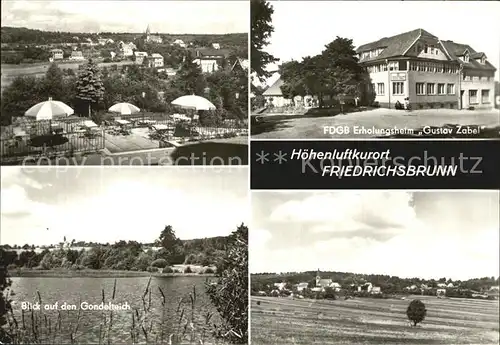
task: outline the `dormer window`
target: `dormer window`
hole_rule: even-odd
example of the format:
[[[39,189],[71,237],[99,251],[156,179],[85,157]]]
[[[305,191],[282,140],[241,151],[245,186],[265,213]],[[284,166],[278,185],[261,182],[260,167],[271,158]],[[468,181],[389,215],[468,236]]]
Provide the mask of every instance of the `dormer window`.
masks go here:
[[[485,64],[486,62],[486,57],[483,55],[481,58],[481,64]]]
[[[468,63],[469,61],[469,53],[467,50],[464,54],[463,59],[464,62]]]

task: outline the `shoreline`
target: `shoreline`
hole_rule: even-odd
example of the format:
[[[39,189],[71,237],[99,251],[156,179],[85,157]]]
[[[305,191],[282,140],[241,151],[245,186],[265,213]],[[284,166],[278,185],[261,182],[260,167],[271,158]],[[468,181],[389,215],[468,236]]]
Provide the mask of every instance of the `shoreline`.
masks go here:
[[[215,274],[182,273],[165,273],[141,271],[110,270],[94,270],[86,269],[84,270],[17,270],[9,271],[10,278],[22,278],[31,277],[38,278],[42,277],[53,278],[58,278],[62,277],[69,278],[85,277],[104,278],[121,278],[144,277],[215,277]]]

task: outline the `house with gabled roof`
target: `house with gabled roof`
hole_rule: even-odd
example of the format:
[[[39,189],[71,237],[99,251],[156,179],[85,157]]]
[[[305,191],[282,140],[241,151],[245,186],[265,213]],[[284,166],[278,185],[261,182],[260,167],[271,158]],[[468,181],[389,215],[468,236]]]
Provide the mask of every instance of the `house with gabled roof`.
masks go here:
[[[417,29],[359,46],[356,51],[361,65],[365,67],[369,73],[372,80],[372,87],[376,94],[376,101],[380,106],[394,108],[396,102],[404,103],[407,97],[413,109],[424,108],[450,108],[467,109],[471,107],[478,108],[492,108],[494,104],[494,75],[497,69],[488,61],[485,52],[477,52],[469,45],[443,40],[422,29]]]

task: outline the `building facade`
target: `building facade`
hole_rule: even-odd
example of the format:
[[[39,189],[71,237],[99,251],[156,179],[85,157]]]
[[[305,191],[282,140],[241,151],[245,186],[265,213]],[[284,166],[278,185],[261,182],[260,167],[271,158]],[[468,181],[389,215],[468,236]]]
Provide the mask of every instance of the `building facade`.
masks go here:
[[[164,66],[164,59],[162,55],[157,53],[153,53],[149,59],[149,67],[158,68],[160,68]]]
[[[452,41],[444,41],[422,29],[415,30],[360,46],[357,50],[360,63],[366,68],[370,75],[376,96],[375,100],[380,106],[393,108],[397,102],[404,104],[407,97],[413,109],[432,108],[446,108],[465,109],[492,108],[494,104],[494,77],[496,69],[487,59],[486,55],[482,52],[476,52],[470,45],[456,43]]]
[[[53,60],[58,60],[63,59],[64,55],[63,57],[64,54],[62,49],[55,49],[51,50],[51,56]]]
[[[82,51],[74,51],[71,53],[70,60],[81,61],[85,60],[84,56],[83,55]]]
[[[193,62],[200,66],[203,73],[212,73],[217,71],[222,68],[225,57],[223,53],[219,53],[219,51],[204,51],[202,52],[198,50],[196,52],[196,56]]]

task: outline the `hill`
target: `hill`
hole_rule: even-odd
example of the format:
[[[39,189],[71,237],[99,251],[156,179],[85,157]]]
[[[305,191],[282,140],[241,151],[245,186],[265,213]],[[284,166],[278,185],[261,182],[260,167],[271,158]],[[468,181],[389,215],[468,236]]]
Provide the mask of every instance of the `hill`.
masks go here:
[[[2,45],[11,44],[15,44],[30,45],[28,44],[42,45],[64,43],[79,43],[88,38],[95,42],[100,37],[111,38],[116,42],[121,41],[131,41],[145,34],[141,32],[137,33],[127,33],[103,32],[99,34],[94,33],[56,32],[39,30],[20,27],[1,27],[1,41]],[[182,39],[186,44],[190,42],[195,42],[207,44],[218,43],[223,47],[236,47],[247,48],[248,40],[248,33],[214,34],[189,34],[157,33],[162,37],[164,41],[172,42],[176,39]]]
[[[348,288],[351,284],[360,285],[369,282],[376,286],[380,287],[382,292],[387,293],[400,293],[404,292],[406,288],[414,286],[420,288],[423,284],[432,289],[437,288],[437,284],[442,283],[451,284],[455,287],[476,291],[484,291],[499,285],[499,278],[491,277],[475,278],[464,281],[458,280],[453,280],[445,277],[438,279],[426,279],[417,277],[413,278],[401,278],[397,276],[370,274],[361,274],[342,272],[320,272],[320,278],[329,279],[340,284],[344,288]],[[307,282],[311,286],[315,286],[316,271],[309,271],[305,272],[292,272],[279,274],[271,273],[252,274],[251,287],[253,292],[266,290],[275,283],[285,282],[293,285],[302,282]]]

